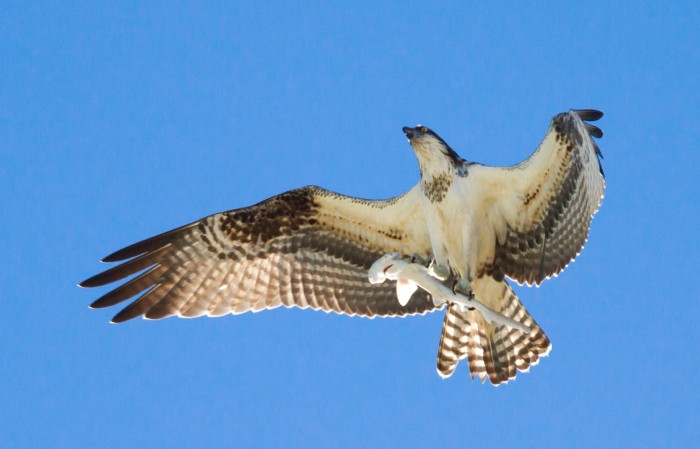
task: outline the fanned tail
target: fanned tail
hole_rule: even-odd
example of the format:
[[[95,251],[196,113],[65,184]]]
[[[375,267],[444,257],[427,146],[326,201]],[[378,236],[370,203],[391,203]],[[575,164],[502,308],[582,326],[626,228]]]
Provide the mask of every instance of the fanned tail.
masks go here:
[[[471,378],[478,377],[484,382],[487,377],[493,385],[498,385],[508,381],[516,376],[518,370],[525,371],[538,363],[540,357],[546,356],[551,349],[551,344],[544,332],[529,314],[506,281],[497,281],[489,277],[480,279],[472,283],[476,297],[493,309],[529,327],[532,331],[527,334],[507,326],[486,322],[479,311],[462,311],[461,306],[452,303],[447,309],[438,350],[437,369],[441,377],[449,377],[455,370],[459,361],[467,357]]]

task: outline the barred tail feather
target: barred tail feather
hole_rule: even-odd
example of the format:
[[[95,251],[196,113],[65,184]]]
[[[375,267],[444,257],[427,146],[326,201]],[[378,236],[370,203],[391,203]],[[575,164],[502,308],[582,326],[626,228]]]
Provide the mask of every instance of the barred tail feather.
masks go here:
[[[450,304],[447,310],[444,322],[438,350],[437,365],[438,374],[444,378],[451,376],[460,360],[464,358],[467,354],[467,350],[470,338],[469,331],[470,324],[466,319],[465,314],[462,313],[459,305],[455,304]]]
[[[490,277],[480,279],[472,283],[476,297],[497,311],[531,328],[531,332],[527,334],[507,326],[486,322],[479,311],[463,311],[459,305],[452,304],[448,307],[444,322],[438,350],[437,369],[440,376],[444,378],[452,375],[459,361],[467,357],[470,374],[473,379],[478,376],[483,382],[488,378],[492,384],[498,385],[516,377],[517,370],[525,372],[538,363],[540,357],[546,356],[552,348],[548,338],[524,307],[506,281],[497,281]]]

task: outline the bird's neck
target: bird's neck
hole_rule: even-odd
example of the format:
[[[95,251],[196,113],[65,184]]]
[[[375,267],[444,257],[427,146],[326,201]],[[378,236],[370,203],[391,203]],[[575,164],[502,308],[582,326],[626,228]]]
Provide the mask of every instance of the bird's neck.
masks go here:
[[[456,165],[458,156],[452,157],[441,144],[435,143],[433,144],[417,144],[413,146],[417,158],[422,179],[428,179],[446,173],[453,175],[456,173]]]
[[[419,159],[419,168],[421,176],[421,180],[427,180],[444,175],[453,176],[457,174],[457,170],[453,162],[444,157],[435,157],[427,159]]]
[[[442,155],[438,157],[433,157],[428,160],[419,160],[419,164],[421,176],[420,184],[422,192],[431,203],[441,202],[449,190],[454,180],[458,175],[458,169],[453,161]]]
[[[414,145],[414,150],[418,160],[421,177],[420,186],[425,196],[432,202],[438,202],[442,200],[448,191],[453,181],[457,176],[466,176],[466,162],[459,157],[454,151],[440,143],[432,143],[424,145],[418,144]]]
[[[431,203],[438,203],[443,200],[450,188],[455,177],[454,173],[450,173],[449,171],[445,171],[441,172],[434,172],[428,175],[422,174],[420,183],[422,192]]]

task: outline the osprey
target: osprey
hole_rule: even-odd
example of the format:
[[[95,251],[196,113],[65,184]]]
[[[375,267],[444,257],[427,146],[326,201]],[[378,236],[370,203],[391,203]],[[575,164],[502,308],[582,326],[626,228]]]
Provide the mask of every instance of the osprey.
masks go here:
[[[419,162],[420,182],[401,196],[384,200],[369,200],[345,196],[312,185],[286,192],[252,206],[218,213],[134,244],[105,257],[102,261],[122,263],[82,282],[80,287],[100,287],[140,273],[93,302],[91,308],[109,307],[141,295],[113,317],[114,324],[142,316],[146,318],[217,316],[276,308],[280,306],[319,309],[332,312],[369,317],[420,315],[440,308],[423,289],[416,292],[404,307],[398,302],[392,285],[368,283],[368,270],[374,261],[389,251],[426,263],[457,290],[531,329],[530,333],[486,320],[479,311],[448,302],[438,350],[437,369],[442,378],[450,376],[461,359],[467,358],[471,378],[489,379],[495,385],[516,377],[517,370],[526,371],[551,349],[550,341],[521,303],[505,278],[533,286],[562,271],[579,253],[587,239],[590,223],[602,200],[605,185],[600,152],[592,137],[602,137],[602,130],[586,122],[598,120],[604,114],[594,110],[574,110],[554,116],[544,140],[529,158],[514,166],[496,167],[465,161],[433,131],[423,126],[403,128]]]

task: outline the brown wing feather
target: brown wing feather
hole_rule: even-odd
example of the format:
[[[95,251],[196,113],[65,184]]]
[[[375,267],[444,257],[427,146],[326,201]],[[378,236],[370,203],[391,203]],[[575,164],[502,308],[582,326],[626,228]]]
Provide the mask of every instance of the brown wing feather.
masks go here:
[[[603,116],[601,112],[592,110],[582,110],[558,115],[554,117],[549,131],[540,147],[530,159],[512,168],[512,174],[528,180],[530,184],[525,192],[520,194],[522,212],[516,217],[516,224],[509,224],[505,233],[505,238],[497,242],[492,267],[487,261],[482,272],[494,274],[497,278],[505,275],[520,283],[539,284],[545,279],[562,271],[579,253],[586,242],[591,221],[602,200],[605,184],[603,172],[598,156],[603,156],[591,137],[601,137],[603,131],[581,120],[596,120]]]
[[[408,195],[394,199],[376,202],[345,197],[314,187],[307,187],[279,195],[251,207],[220,213],[129,246],[106,257],[105,261],[124,261],[120,264],[79,284],[84,287],[95,287],[108,284],[147,270],[93,302],[92,308],[109,307],[142,294],[114,317],[113,322],[122,322],[142,315],[152,320],[175,315],[190,317],[205,315],[214,316],[273,308],[281,306],[309,308],[363,316],[395,316],[424,313],[435,308],[428,294],[417,292],[406,307],[399,306],[393,284],[371,285],[367,279],[367,270],[376,259],[389,250],[408,254],[428,252],[428,238],[420,226],[387,227],[384,221],[394,219],[399,223],[410,223],[411,215],[418,213],[420,205]]]

